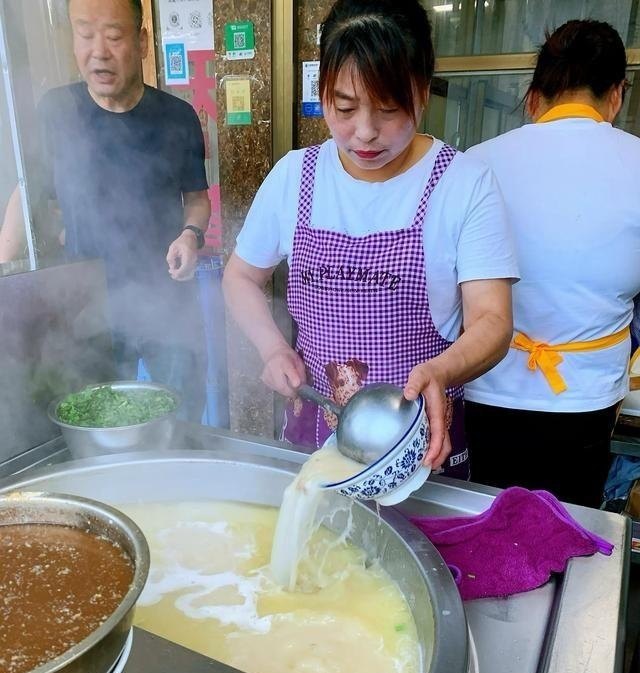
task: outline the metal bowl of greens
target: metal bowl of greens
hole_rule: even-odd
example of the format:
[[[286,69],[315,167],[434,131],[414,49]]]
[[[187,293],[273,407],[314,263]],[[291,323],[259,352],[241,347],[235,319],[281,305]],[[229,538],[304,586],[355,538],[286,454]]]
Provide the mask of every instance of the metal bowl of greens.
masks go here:
[[[169,387],[157,383],[133,381],[118,381],[88,386],[82,390],[52,401],[47,411],[50,420],[60,427],[68,448],[74,458],[80,458],[138,450],[160,450],[170,448],[175,432],[176,413],[180,405],[180,399],[177,393]]]

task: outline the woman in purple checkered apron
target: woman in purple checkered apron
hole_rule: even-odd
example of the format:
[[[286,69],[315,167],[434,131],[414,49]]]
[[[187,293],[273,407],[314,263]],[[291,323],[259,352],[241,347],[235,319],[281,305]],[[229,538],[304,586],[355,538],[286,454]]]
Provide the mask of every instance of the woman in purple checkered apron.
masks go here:
[[[452,476],[468,479],[469,462],[464,440],[462,384],[493,366],[506,353],[512,332],[510,283],[518,274],[498,192],[487,167],[470,163],[455,150],[430,136],[417,133],[417,126],[427,102],[434,61],[428,16],[417,0],[337,0],[322,27],[319,89],[325,120],[333,137],[324,144],[289,153],[272,171],[256,196],[224,275],[225,295],[234,317],[258,349],[265,365],[261,380],[288,399],[281,437],[306,451],[320,447],[336,428],[336,418],[295,395],[299,385],[306,381],[342,406],[362,385],[385,381],[402,387],[408,400],[424,394],[431,435],[426,462]],[[280,259],[289,260],[288,307],[298,329],[295,347],[288,345],[272,318],[262,290]]]
[[[315,170],[319,147],[308,148],[305,153],[300,193],[299,213],[290,260],[288,291],[289,310],[298,327],[297,349],[316,388],[342,405],[365,383],[383,381],[404,387],[414,366],[442,354],[451,344],[438,333],[431,318],[424,267],[423,230],[429,198],[456,153],[446,144],[438,153],[435,164],[411,225],[399,230],[373,233],[365,237],[354,237],[337,232],[311,228],[310,218]],[[299,446],[320,447],[336,428],[337,419],[311,402],[298,399],[286,405],[283,438]],[[468,478],[469,463],[464,440],[462,386],[447,388],[447,423],[452,449],[446,472],[452,476]],[[377,274],[376,281],[369,277]]]

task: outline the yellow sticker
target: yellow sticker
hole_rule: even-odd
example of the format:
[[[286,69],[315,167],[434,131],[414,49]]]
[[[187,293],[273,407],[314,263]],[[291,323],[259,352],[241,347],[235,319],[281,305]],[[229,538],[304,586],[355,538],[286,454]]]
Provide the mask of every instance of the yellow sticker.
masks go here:
[[[251,124],[251,100],[250,79],[231,79],[227,78],[225,83],[226,89],[226,121],[227,125],[247,125]]]

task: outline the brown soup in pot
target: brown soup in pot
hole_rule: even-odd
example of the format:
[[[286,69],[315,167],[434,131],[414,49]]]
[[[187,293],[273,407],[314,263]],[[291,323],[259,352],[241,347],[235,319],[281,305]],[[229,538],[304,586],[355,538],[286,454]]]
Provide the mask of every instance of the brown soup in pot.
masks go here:
[[[52,524],[13,524],[0,526],[0,672],[5,673],[25,673],[63,653],[89,635],[113,613],[129,590],[134,574],[133,562],[121,547],[111,541],[77,528]]]

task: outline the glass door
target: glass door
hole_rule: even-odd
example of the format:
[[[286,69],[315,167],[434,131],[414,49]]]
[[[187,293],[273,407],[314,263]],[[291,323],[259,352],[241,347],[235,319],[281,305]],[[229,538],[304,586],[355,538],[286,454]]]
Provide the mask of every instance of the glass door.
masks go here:
[[[523,98],[532,76],[536,51],[545,38],[545,31],[551,31],[570,19],[592,18],[609,22],[618,30],[627,47],[629,67],[628,78],[632,85],[615,125],[629,132],[640,135],[640,92],[635,84],[640,63],[639,3],[635,0],[567,0],[561,3],[545,0],[533,3],[522,0],[460,0],[451,3],[438,0],[426,0],[425,5],[430,12],[433,25],[437,60],[431,103],[422,127],[462,150],[528,122],[523,110]]]

